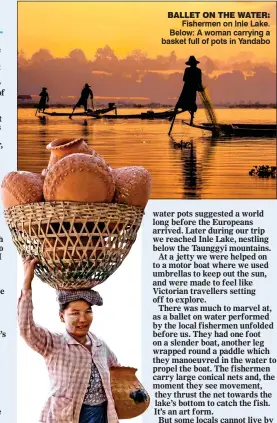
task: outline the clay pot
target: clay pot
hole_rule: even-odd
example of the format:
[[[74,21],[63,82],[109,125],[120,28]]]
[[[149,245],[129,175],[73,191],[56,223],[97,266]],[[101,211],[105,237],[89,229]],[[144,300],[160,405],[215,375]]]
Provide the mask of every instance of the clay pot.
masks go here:
[[[111,233],[113,232],[115,228],[117,228],[116,233],[122,231],[124,227],[124,224],[123,223],[113,222],[109,222],[108,224],[108,228]]]
[[[30,203],[39,202],[43,201],[43,187],[44,179],[41,175],[29,172],[21,171],[15,171],[7,174],[4,178],[1,185],[1,192],[3,205],[5,209],[14,206],[22,204]]]
[[[58,138],[53,141],[47,145],[46,149],[51,151],[51,153],[48,165],[48,169],[52,167],[55,163],[64,157],[71,154],[78,153],[82,153],[92,155],[93,153],[83,138],[76,138],[78,139],[70,138]]]
[[[44,242],[43,251],[45,255],[48,259],[55,260],[58,258],[61,260],[79,260],[92,261],[97,259],[100,254],[102,250],[99,248],[95,249],[96,244],[99,240],[99,237],[93,237],[89,238],[88,236],[80,237],[78,247],[73,249],[72,244],[68,243],[67,237],[60,236],[58,240],[55,238],[49,238]],[[71,240],[76,245],[76,237],[72,237]],[[85,251],[80,247],[85,246]]]
[[[144,208],[146,205],[150,196],[151,190],[151,177],[149,173],[145,168],[138,166],[131,167],[126,167],[115,169],[113,169],[113,173],[115,184],[115,190],[114,203],[121,203],[140,207]]]
[[[90,235],[94,230],[95,225],[94,222],[86,222],[87,234],[83,228],[83,224],[79,223],[63,222],[53,222],[49,224],[42,223],[38,224],[32,224],[31,229],[29,223],[19,224],[17,225],[17,229],[22,232],[22,236],[35,239],[39,239],[41,243],[41,250],[46,260],[57,261],[57,259],[64,260],[79,260],[92,261],[97,260],[99,256],[103,251],[105,247],[105,241],[101,235]],[[98,227],[100,231],[102,231],[106,223],[98,222]],[[70,230],[69,240],[68,236],[64,235],[64,232]],[[82,235],[78,236],[81,232],[82,230]]]
[[[111,202],[114,195],[114,182],[111,170],[103,161],[94,156],[80,153],[76,153],[65,157],[60,160],[53,166],[49,170],[46,175],[43,190],[46,201],[64,201],[87,202]]]
[[[149,396],[137,378],[135,374],[137,369],[130,367],[112,367],[110,370],[111,388],[117,414],[119,419],[126,419],[136,417],[142,414],[148,407],[150,403],[150,399]],[[139,403],[137,399],[141,400],[144,397],[145,400]]]
[[[56,237],[50,237],[48,236],[44,243],[43,250],[45,254],[53,260],[59,259],[70,260],[79,260],[92,261],[97,259],[103,250],[102,239],[100,235],[91,236],[84,231],[82,223],[76,223],[72,226],[71,222],[62,222],[63,230],[59,223],[52,223],[51,226],[54,232],[60,234]],[[89,233],[91,234],[95,225],[94,222],[87,222],[86,227]],[[70,240],[69,242],[68,237],[61,234],[66,230],[70,231]],[[101,231],[101,222],[98,227]],[[82,232],[81,236],[77,236]]]

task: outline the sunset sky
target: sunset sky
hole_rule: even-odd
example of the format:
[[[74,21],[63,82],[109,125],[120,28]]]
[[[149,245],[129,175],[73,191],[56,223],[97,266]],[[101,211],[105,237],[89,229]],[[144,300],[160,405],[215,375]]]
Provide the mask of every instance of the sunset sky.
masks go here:
[[[71,50],[77,48],[82,49],[88,60],[93,58],[98,47],[109,45],[118,57],[124,57],[133,50],[140,49],[151,57],[159,55],[167,55],[174,50],[179,58],[191,55],[200,56],[207,55],[215,59],[227,60],[244,52],[254,53],[256,60],[274,62],[276,58],[276,40],[275,3],[261,2],[256,3],[244,2],[166,2],[34,2],[18,2],[18,49],[23,50],[27,58],[41,48],[49,49],[52,54],[57,57],[66,57]],[[207,46],[161,45],[161,38],[169,38],[169,29],[192,29],[190,28],[181,28],[181,19],[168,19],[166,13],[170,11],[186,12],[223,11],[265,11],[271,13],[270,25],[271,35],[271,45],[227,45]]]

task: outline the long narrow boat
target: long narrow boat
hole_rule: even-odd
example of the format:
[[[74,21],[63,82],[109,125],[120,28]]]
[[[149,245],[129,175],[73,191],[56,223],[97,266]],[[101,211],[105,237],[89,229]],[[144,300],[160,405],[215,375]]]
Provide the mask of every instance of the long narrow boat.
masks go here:
[[[150,111],[144,112],[137,114],[125,114],[119,115],[121,114],[113,115],[105,115],[101,117],[104,119],[144,119],[148,120],[157,119],[168,119],[173,118],[175,114],[175,110],[166,110],[168,111],[158,112]],[[182,113],[182,111],[178,111],[176,114]]]
[[[98,117],[103,114],[107,113],[111,111],[117,111],[117,109],[114,103],[110,103],[108,106],[108,107],[100,109],[93,110],[89,110],[86,112],[75,112],[74,111],[73,116],[71,112],[41,112],[41,114],[51,116],[71,116],[94,117]]]
[[[199,129],[211,131],[214,136],[219,136],[219,135],[223,136],[238,137],[257,137],[261,138],[266,137],[276,137],[276,124],[243,124],[239,123],[227,124],[218,124],[214,125],[210,123],[202,123],[201,125],[197,125],[193,124],[192,127],[199,128]],[[183,121],[184,124],[189,125],[187,122]]]

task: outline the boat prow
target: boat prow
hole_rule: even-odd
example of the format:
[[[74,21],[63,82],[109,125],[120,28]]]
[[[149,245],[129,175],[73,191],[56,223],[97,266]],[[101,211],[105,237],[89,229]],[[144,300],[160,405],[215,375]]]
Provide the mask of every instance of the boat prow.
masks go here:
[[[107,107],[99,109],[93,110],[89,110],[86,112],[78,112],[71,114],[73,113],[65,112],[41,112],[42,115],[55,116],[65,116],[70,117],[68,116],[89,117],[98,118],[102,115],[111,111],[115,111],[117,114],[117,109],[115,105],[115,103],[109,103]]]
[[[173,108],[172,110],[168,110],[161,112],[155,112],[151,110],[137,114],[125,114],[119,115],[121,114],[113,115],[105,115],[104,114],[103,119],[140,119],[145,120],[164,119],[169,120],[173,118],[176,114],[182,113],[182,110],[176,113]]]
[[[216,125],[209,123],[202,123],[199,125],[190,125],[186,122],[182,121],[184,124],[200,129],[212,132],[212,135],[216,136],[239,137],[256,137],[262,138],[269,137],[276,137],[276,124],[243,124],[239,123],[225,124],[216,124]]]

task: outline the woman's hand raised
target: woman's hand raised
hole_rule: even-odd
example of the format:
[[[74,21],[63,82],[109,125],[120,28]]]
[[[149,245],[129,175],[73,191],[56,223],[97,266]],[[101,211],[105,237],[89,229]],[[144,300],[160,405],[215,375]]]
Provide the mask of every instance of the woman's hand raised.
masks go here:
[[[24,276],[23,289],[31,289],[32,285],[32,281],[34,277],[34,271],[36,266],[37,260],[36,258],[32,258],[28,256],[29,257],[24,258],[23,260],[24,272]]]

